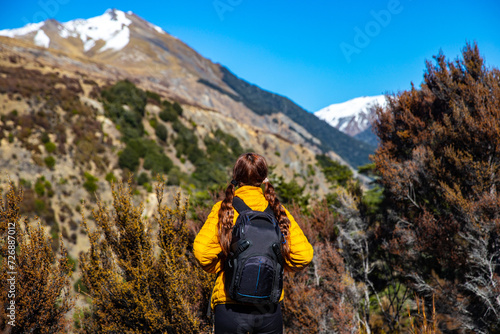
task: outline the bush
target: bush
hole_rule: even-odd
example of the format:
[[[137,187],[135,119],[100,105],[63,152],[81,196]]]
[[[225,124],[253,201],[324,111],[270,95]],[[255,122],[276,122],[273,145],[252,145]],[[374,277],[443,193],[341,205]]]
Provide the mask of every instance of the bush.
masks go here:
[[[168,106],[164,108],[159,114],[160,119],[161,119],[166,122],[173,122],[178,120],[178,115],[176,111],[174,110],[172,106]]]
[[[0,295],[0,303],[3,309],[0,313],[0,332],[5,333],[62,333],[68,330],[65,315],[70,311],[74,304],[73,300],[69,293],[71,288],[70,282],[71,272],[66,249],[61,247],[59,257],[53,252],[50,239],[46,234],[45,227],[40,224],[32,224],[27,220],[22,228],[20,208],[23,194],[20,190],[17,194],[12,183],[5,199],[0,200],[0,214],[3,218],[0,223],[1,237],[5,242],[3,255],[7,253],[7,226],[14,226],[16,244],[15,257],[15,269],[11,268],[11,262],[6,255],[0,259],[0,281],[5,282],[5,290]],[[9,271],[15,271],[15,297],[10,297],[6,290],[8,279],[13,276]],[[8,316],[7,305],[15,300],[15,327],[9,326],[8,322],[12,320]]]
[[[40,178],[36,181],[35,185],[35,189],[34,187],[36,194],[40,197],[42,197],[45,193],[45,189],[44,180]]]
[[[173,185],[177,186],[181,184],[181,182],[183,179],[187,179],[187,175],[186,175],[180,171],[179,167],[175,166],[168,172],[167,177],[167,185]]]
[[[101,92],[104,99],[104,106],[107,116],[111,118],[114,121],[121,132],[125,140],[142,137],[144,130],[142,122],[142,118],[145,112],[145,108],[147,101],[147,94],[128,81],[121,81]],[[123,108],[123,105],[128,105],[127,109]]]
[[[112,103],[116,103],[120,105],[128,105],[133,111],[137,112],[142,116],[144,116],[144,111],[147,101],[147,93],[144,91],[138,88],[131,82],[127,80],[117,82],[115,85],[114,85],[102,91],[101,95],[107,102]]]
[[[164,124],[157,124],[157,126],[155,129],[155,133],[158,138],[159,139],[164,142],[165,142],[168,134],[167,129]]]
[[[166,156],[162,153],[156,152],[148,152],[144,160],[144,168],[151,171],[152,175],[167,173],[173,166],[173,162]]]
[[[152,118],[149,121],[149,125],[150,123],[151,127],[155,129],[156,128],[158,124],[158,120],[156,118]]]
[[[56,161],[56,160],[53,156],[49,156],[44,159],[44,161],[45,163],[48,168],[53,169],[55,165]]]
[[[153,101],[157,104],[159,104],[161,103],[161,99],[160,95],[154,92],[152,92],[148,90],[147,92],[146,90],[146,95],[148,99],[149,100]]]
[[[393,265],[413,284],[420,296],[429,296],[430,292],[436,297],[438,313],[452,315],[457,328],[467,328],[469,332],[500,333],[499,275],[500,251],[499,234],[500,230],[499,161],[500,133],[500,70],[487,68],[476,44],[466,44],[462,52],[462,59],[449,60],[441,53],[434,57],[435,63],[427,60],[424,78],[419,90],[412,85],[410,89],[388,97],[387,109],[378,108],[374,129],[380,139],[380,145],[374,157],[380,183],[385,189],[385,195],[391,206],[390,218],[381,223],[379,238],[387,242],[387,252],[398,255],[398,261]]]
[[[117,189],[113,187],[113,211],[109,210],[99,200],[93,214],[97,230],[91,231],[84,220],[91,247],[79,257],[83,283],[88,287],[92,313],[90,317],[82,319],[82,326],[92,333],[197,333],[205,331],[198,309],[199,305],[207,305],[207,297],[212,286],[209,275],[205,274],[196,262],[191,250],[192,244],[186,224],[187,203],[178,196],[174,199],[175,207],[169,208],[162,205],[163,187],[158,189],[158,208],[153,220],[158,227],[158,233],[151,233],[148,229],[149,224],[142,215],[142,206],[135,206],[132,202],[133,192],[120,183]]]
[[[117,181],[116,177],[115,176],[112,172],[110,172],[106,174],[105,179],[107,182],[112,183]]]
[[[144,158],[146,153],[150,148],[146,146],[151,145],[148,141],[141,138],[138,138],[127,141],[127,147],[135,151],[135,152],[139,157]]]
[[[98,185],[95,183],[99,180],[97,178],[87,172],[84,173],[85,181],[83,185],[83,186],[88,192],[92,194],[98,189]]]
[[[353,176],[353,173],[348,166],[343,165],[331,159],[325,155],[316,155],[316,159],[324,174],[326,178],[334,187],[339,185],[346,186],[348,180],[351,180]]]
[[[183,110],[181,106],[176,102],[175,101],[172,107],[174,111],[175,111],[178,116],[181,116],[183,112]]]
[[[51,142],[47,142],[43,145],[45,146],[45,150],[49,153],[53,153],[56,149],[57,148],[55,144]]]
[[[148,174],[143,172],[143,173],[140,174],[137,179],[137,183],[140,185],[144,185],[145,183],[149,182],[149,178]]]
[[[127,169],[131,171],[135,171],[139,165],[139,160],[140,156],[139,155],[135,150],[128,146],[121,152],[118,162],[121,169]]]

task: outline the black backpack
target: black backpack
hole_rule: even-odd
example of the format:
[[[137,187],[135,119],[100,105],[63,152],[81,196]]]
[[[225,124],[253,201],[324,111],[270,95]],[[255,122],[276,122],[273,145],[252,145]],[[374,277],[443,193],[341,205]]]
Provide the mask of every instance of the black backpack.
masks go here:
[[[282,292],[284,260],[281,251],[281,245],[284,239],[281,233],[273,212],[269,205],[264,212],[251,210],[240,197],[233,197],[233,207],[238,211],[239,215],[233,228],[232,233],[231,250],[225,265],[225,285],[229,296],[232,300],[243,303],[262,304],[278,304]]]

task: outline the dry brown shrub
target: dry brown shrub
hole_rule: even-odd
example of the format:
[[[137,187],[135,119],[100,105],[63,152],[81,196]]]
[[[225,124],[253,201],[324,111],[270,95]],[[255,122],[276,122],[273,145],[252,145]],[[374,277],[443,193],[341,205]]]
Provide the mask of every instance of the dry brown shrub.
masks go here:
[[[0,293],[0,329],[9,333],[59,333],[69,330],[69,325],[65,317],[66,313],[73,307],[73,300],[69,293],[71,289],[70,281],[71,271],[66,250],[61,242],[59,257],[55,255],[51,246],[51,238],[46,235],[45,230],[40,224],[31,225],[27,219],[23,219],[20,214],[20,206],[23,196],[22,187],[17,192],[12,182],[6,196],[0,200],[0,228],[2,257],[0,271],[0,280],[3,284],[10,283]]]

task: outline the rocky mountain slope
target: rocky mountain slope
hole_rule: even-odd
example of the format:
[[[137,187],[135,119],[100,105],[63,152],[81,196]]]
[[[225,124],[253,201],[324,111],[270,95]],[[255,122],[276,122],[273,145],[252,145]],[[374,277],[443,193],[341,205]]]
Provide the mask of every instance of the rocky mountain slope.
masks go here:
[[[288,99],[261,89],[244,81],[233,74],[226,68],[203,57],[184,43],[168,34],[159,27],[144,20],[131,12],[126,13],[118,10],[108,10],[103,15],[86,20],[80,19],[62,23],[52,20],[26,26],[22,28],[0,31],[0,35],[31,42],[49,50],[60,50],[72,57],[77,57],[112,66],[103,73],[103,69],[86,67],[83,70],[99,76],[116,79],[131,76],[144,87],[171,99],[206,109],[216,110],[225,115],[249,123],[256,121],[255,114],[279,118],[290,126],[282,126],[279,133],[295,142],[301,136],[300,142],[320,140],[322,144],[314,143],[310,147],[319,147],[323,152],[334,151],[345,161],[351,165],[358,166],[368,162],[368,155],[374,151],[372,147],[332,129],[324,122],[317,119]],[[276,131],[276,125],[269,122],[267,117],[257,119],[256,126],[271,131]]]

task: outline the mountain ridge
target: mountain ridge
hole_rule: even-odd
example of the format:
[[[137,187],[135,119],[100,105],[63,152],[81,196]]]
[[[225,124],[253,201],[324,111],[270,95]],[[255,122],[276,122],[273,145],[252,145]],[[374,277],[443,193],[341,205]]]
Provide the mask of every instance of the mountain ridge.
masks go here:
[[[305,129],[314,136],[320,134],[322,143],[321,150],[325,152],[331,150],[338,153],[346,161],[355,167],[366,163],[374,148],[360,141],[346,137],[340,132],[331,129],[327,124],[312,118],[311,114],[287,98],[260,88],[237,77],[222,65],[214,63],[200,55],[193,49],[178,39],[168,34],[162,29],[132,13],[112,9],[97,17],[85,20],[81,19],[73,20],[62,24],[52,20],[37,24],[26,34],[27,29],[21,28],[25,35],[10,33],[21,39],[35,41],[35,30],[43,31],[47,38],[39,37],[39,45],[62,50],[68,50],[74,55],[100,61],[131,74],[147,87],[154,88],[166,96],[190,104],[212,109],[242,120],[251,121],[247,114],[249,110],[261,115],[284,114],[296,123],[307,121]],[[106,38],[102,39],[100,34],[91,29],[96,22],[109,21]],[[78,26],[86,27],[92,31],[74,35]],[[122,42],[123,35],[128,35],[128,44]],[[255,94],[251,97],[245,96],[250,90]],[[4,29],[0,34],[8,34]],[[265,106],[268,101],[271,106]],[[113,40],[117,43],[110,45]],[[269,126],[258,124],[268,128]]]

